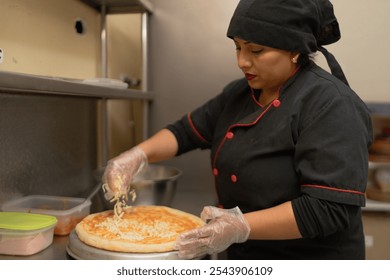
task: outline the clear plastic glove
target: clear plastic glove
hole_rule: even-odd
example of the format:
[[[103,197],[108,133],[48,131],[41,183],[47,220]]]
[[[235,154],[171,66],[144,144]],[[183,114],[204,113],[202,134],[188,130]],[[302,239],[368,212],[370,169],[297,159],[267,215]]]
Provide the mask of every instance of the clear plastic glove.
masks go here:
[[[184,258],[191,259],[203,256],[207,254],[219,253],[225,250],[233,243],[242,243],[247,240],[250,232],[250,227],[239,208],[237,207],[230,209],[222,209],[211,206],[206,206],[201,213],[201,217],[205,222],[210,221],[204,226],[181,234],[178,238],[175,245],[175,249],[179,250],[179,257]]]
[[[128,197],[128,193],[130,190],[131,183],[133,179],[141,170],[147,166],[148,161],[144,151],[136,146],[129,150],[110,160],[108,163],[102,178],[104,190],[105,190],[105,198],[110,201],[116,197],[124,196],[127,202]]]

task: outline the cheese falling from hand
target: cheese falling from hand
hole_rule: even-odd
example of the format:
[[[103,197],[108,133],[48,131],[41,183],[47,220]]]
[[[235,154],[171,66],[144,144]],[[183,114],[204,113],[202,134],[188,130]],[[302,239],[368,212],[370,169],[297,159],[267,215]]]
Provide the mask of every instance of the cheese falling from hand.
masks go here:
[[[114,209],[115,216],[118,218],[122,217],[125,210],[131,207],[131,206],[127,204],[128,198],[128,194],[124,195],[120,193],[120,188],[116,187],[115,189],[114,196],[110,201],[111,202],[115,202]],[[135,189],[131,189],[131,184],[130,187],[126,189],[126,193],[129,193],[131,197],[131,201],[134,202],[136,198],[136,193]],[[102,188],[105,193],[106,192],[112,189],[110,188],[109,187],[106,183],[102,185]],[[114,185],[117,186],[121,186],[122,180],[118,177],[115,181]]]

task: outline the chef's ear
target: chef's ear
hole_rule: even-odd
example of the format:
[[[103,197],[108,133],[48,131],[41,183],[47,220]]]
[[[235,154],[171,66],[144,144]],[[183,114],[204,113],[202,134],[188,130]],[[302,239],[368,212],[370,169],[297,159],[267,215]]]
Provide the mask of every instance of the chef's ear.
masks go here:
[[[294,52],[292,53],[291,54],[291,62],[295,64],[299,63],[298,62],[298,58],[299,60],[300,53]]]

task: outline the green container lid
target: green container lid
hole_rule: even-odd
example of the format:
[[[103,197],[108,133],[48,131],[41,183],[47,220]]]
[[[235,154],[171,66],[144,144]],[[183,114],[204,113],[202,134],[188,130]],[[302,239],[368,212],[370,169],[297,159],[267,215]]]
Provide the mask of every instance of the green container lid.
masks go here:
[[[0,212],[0,229],[15,230],[37,230],[41,229],[55,225],[57,221],[56,217],[48,215],[36,214],[31,213],[13,212]]]

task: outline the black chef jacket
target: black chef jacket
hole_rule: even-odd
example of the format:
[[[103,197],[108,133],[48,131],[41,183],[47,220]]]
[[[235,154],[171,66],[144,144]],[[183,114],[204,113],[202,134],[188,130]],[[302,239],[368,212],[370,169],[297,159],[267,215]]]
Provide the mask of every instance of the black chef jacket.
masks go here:
[[[372,140],[372,131],[370,115],[364,103],[351,89],[339,80],[313,63],[302,67],[280,88],[279,97],[269,104],[263,105],[258,102],[260,91],[251,89],[245,79],[240,79],[229,84],[220,94],[167,128],[173,132],[179,144],[179,154],[198,148],[211,150],[212,171],[215,178],[215,186],[220,206],[224,208],[232,208],[238,206],[244,213],[271,207],[287,201],[292,201],[295,216],[303,237],[302,239],[276,241],[251,240],[243,244],[234,244],[229,251],[231,258],[256,259],[346,259],[364,258],[364,243],[360,207],[365,205],[365,192],[368,170],[368,148]],[[347,205],[345,226],[335,232],[324,232],[315,236],[305,237],[305,230],[311,226],[306,224],[305,215],[313,210],[309,203],[302,203],[301,197],[308,197],[312,200]],[[326,226],[328,217],[325,215],[317,220]]]

